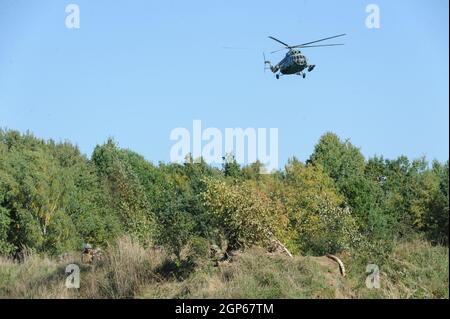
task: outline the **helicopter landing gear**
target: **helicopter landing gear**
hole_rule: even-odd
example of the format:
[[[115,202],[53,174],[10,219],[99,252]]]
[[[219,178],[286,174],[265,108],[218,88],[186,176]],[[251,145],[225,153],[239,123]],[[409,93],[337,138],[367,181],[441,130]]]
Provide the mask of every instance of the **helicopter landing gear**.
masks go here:
[[[278,74],[275,75],[277,80],[278,79],[280,78],[280,75]]]
[[[303,79],[307,76],[305,75],[307,74],[303,73],[302,74]]]
[[[309,65],[308,68],[308,72],[310,72],[314,70],[315,66],[316,65]]]

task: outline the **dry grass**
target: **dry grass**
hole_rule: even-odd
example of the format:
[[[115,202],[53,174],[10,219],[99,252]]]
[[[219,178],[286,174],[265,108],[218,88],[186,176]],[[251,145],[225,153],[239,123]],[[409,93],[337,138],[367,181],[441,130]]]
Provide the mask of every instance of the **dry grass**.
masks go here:
[[[345,257],[348,276],[343,279],[339,274],[338,265],[326,258],[297,256],[292,259],[279,254],[267,254],[264,250],[256,248],[239,253],[228,263],[221,263],[218,268],[206,259],[196,263],[188,260],[177,264],[161,250],[146,249],[127,237],[123,237],[105,250],[103,260],[93,265],[82,265],[80,253],[68,255],[61,259],[54,259],[29,253],[25,255],[24,261],[20,263],[7,258],[0,258],[0,298],[449,298],[448,248],[432,246],[426,242],[418,241],[398,245],[384,264],[380,265],[381,275],[381,289],[370,290],[365,287],[365,267],[367,261],[354,256]],[[65,268],[70,263],[80,264],[81,274],[80,289],[66,289],[65,284],[66,277]]]
[[[366,260],[364,264],[359,261],[357,257],[354,257],[350,266],[351,283],[350,288],[355,294],[355,298],[385,298],[394,299],[417,298],[424,298],[428,299],[433,298],[449,298],[449,251],[448,247],[438,246],[434,246],[427,242],[419,240],[398,244],[386,261],[378,265],[380,270],[380,289],[367,289],[365,286],[365,279],[367,275],[365,271]]]
[[[65,286],[65,265],[71,263],[76,263],[78,259],[66,256],[66,264],[58,263],[47,257],[42,257],[25,251],[23,262],[20,263],[9,258],[0,257],[0,298],[70,298],[70,292]]]
[[[120,239],[106,250],[101,261],[92,265],[86,265],[81,262],[81,254],[68,255],[61,259],[51,259],[47,257],[29,253],[25,254],[24,260],[20,262],[7,258],[0,258],[0,298],[133,298],[143,286],[159,279],[156,271],[167,259],[163,251],[146,250],[128,237]],[[80,289],[68,289],[65,285],[67,276],[65,271],[67,264],[76,264],[80,266]]]
[[[269,298],[335,298],[335,282],[330,282],[329,278],[314,258],[300,257],[290,258],[280,254],[269,254],[259,248],[254,248],[242,253],[237,254],[230,263],[221,263],[219,267],[207,266],[192,273],[190,277],[181,282],[174,280],[151,286],[144,292],[143,297],[148,298]],[[332,266],[336,275],[336,280],[340,279],[338,269]]]
[[[129,237],[125,237],[118,240],[117,244],[108,247],[103,260],[88,274],[82,278],[80,292],[82,297],[95,298],[132,298],[137,294],[143,286],[160,279],[156,271],[167,259],[165,252],[149,249],[145,249]]]

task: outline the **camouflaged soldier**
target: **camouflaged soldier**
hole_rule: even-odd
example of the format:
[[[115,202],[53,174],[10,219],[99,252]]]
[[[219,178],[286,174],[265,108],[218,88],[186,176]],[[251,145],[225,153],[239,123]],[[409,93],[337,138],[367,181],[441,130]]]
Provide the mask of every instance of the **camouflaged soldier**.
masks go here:
[[[82,262],[85,263],[92,263],[93,261],[94,253],[91,245],[89,244],[84,244],[82,256]]]
[[[91,245],[89,244],[85,244],[84,247],[82,257],[82,261],[83,263],[92,264],[93,262],[97,262],[101,260],[102,258],[102,253],[100,249],[93,249]]]

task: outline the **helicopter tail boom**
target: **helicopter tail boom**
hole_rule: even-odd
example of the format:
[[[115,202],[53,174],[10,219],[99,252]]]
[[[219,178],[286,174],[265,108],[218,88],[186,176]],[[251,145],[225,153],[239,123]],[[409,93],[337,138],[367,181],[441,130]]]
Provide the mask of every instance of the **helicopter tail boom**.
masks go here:
[[[279,67],[277,65],[273,66],[270,61],[266,60],[266,58],[264,53],[263,51],[264,65],[264,70],[270,69],[273,73],[276,73],[279,69]]]

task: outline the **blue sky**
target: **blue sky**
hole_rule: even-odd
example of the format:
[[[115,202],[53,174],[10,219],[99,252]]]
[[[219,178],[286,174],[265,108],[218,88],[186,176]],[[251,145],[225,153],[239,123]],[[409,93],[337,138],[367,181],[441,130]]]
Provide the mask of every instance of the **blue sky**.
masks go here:
[[[89,156],[94,146],[113,136],[121,146],[136,151],[152,161],[169,161],[170,148],[175,143],[168,138],[171,130],[177,127],[192,129],[192,120],[199,119],[204,127],[231,128],[238,127],[279,128],[279,156],[281,166],[293,155],[303,160],[308,158],[320,136],[330,130],[360,147],[365,156],[382,155],[391,159],[403,154],[415,158],[425,155],[429,159],[447,160],[449,151],[448,34],[448,1],[434,0],[360,1],[356,0],[274,1],[136,1],[73,0],[69,1],[39,0],[1,0],[0,5],[0,127],[32,132],[38,137],[73,141]],[[266,37],[272,35],[293,45],[340,33],[347,33],[344,47],[304,49],[305,56],[318,67],[303,80],[297,75],[276,80],[270,72],[264,73],[261,52],[279,49],[279,45]],[[366,5],[376,3],[381,11],[381,29],[369,29],[365,27]],[[66,29],[65,5],[76,2],[80,8],[80,29]],[[267,57],[276,62],[283,57],[282,52]],[[246,49],[229,50],[226,46]]]

